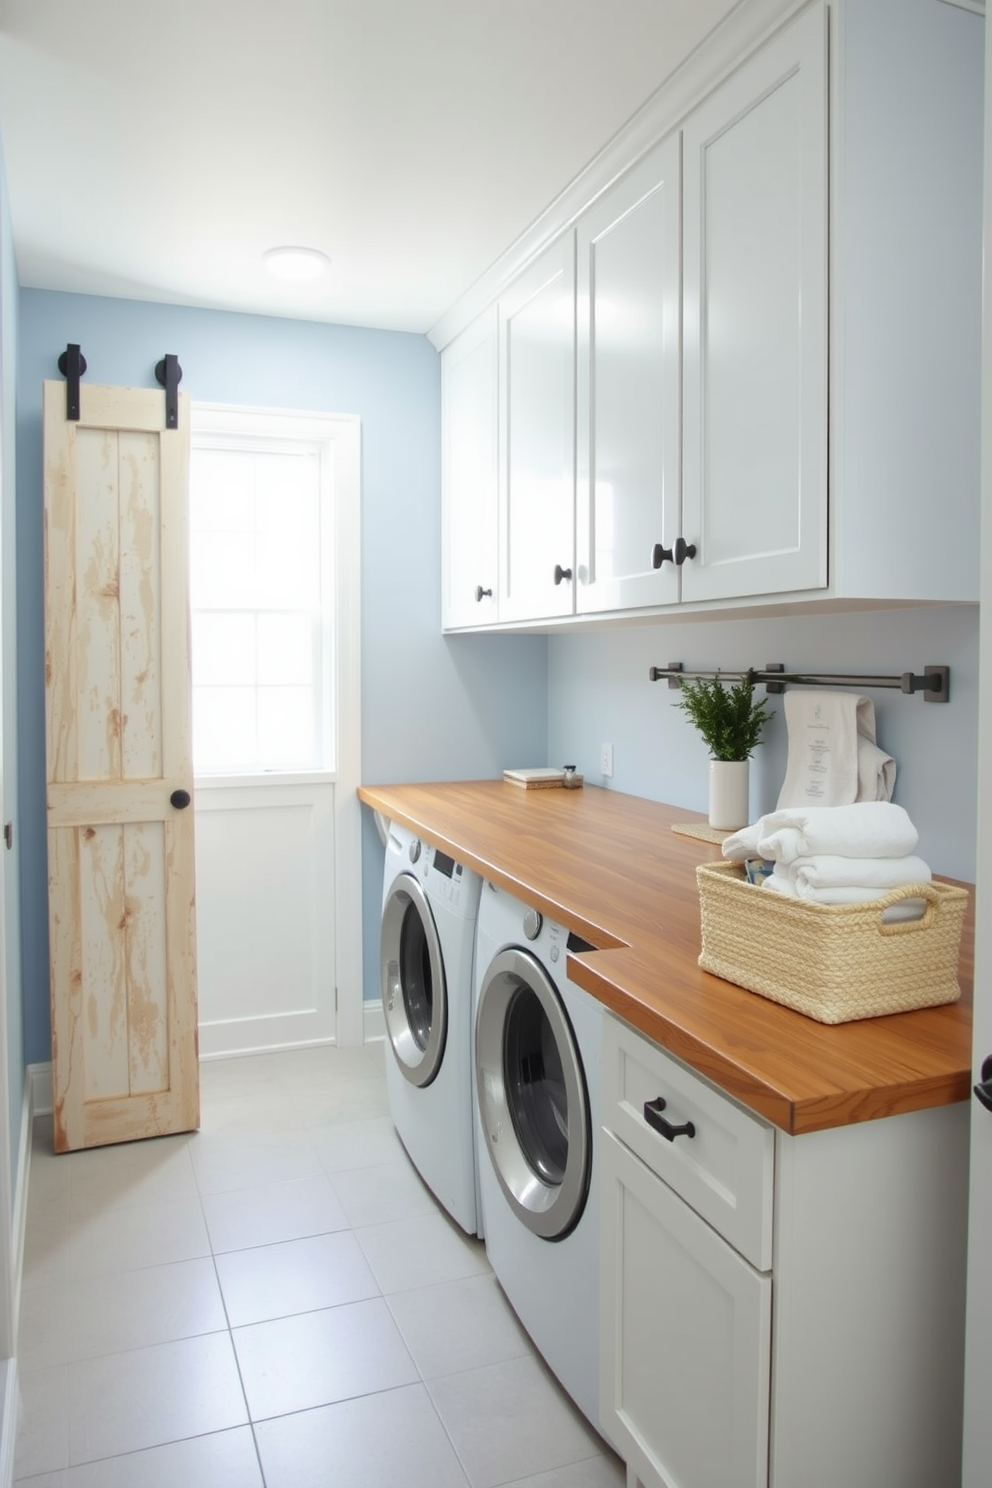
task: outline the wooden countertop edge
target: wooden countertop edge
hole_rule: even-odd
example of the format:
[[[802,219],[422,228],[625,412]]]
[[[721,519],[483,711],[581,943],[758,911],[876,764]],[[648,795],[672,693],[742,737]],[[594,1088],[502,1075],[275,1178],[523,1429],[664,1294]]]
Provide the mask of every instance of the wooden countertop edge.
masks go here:
[[[598,917],[588,904],[578,906],[527,878],[506,871],[499,856],[478,851],[484,830],[470,824],[463,838],[451,820],[439,826],[436,811],[444,786],[359,787],[360,798],[494,883],[542,911],[591,943],[594,952],[569,956],[569,976],[617,1016],[705,1076],[738,1101],[792,1136],[965,1100],[971,1096],[970,1039],[964,1038],[970,1018],[970,950],[962,956],[962,1002],[873,1022],[888,1024],[884,1068],[869,1069],[859,1047],[856,1022],[832,1029],[768,1001],[687,964],[686,944],[671,949],[656,927],[637,935],[629,924],[624,939],[608,912]],[[777,1085],[761,1075],[748,1061],[748,1049],[769,1049],[778,1032],[814,1048],[825,1032],[838,1034],[834,1080],[819,1069],[807,1080],[795,1068]],[[719,1048],[693,1026],[697,999],[719,995],[729,1029],[738,1037],[739,1057],[735,1057],[731,1032]],[[913,1067],[913,1053],[925,1031],[929,1042],[947,1050],[943,1069],[927,1072]],[[719,857],[719,850],[692,838],[675,839],[688,871],[696,861]],[[663,982],[666,965],[672,966],[679,986],[650,997],[644,993],[646,965],[654,972],[650,982]],[[681,918],[699,911],[694,880],[689,895],[679,894]],[[415,810],[405,790],[430,797]],[[490,791],[498,782],[467,782],[456,788],[463,792],[477,784]]]

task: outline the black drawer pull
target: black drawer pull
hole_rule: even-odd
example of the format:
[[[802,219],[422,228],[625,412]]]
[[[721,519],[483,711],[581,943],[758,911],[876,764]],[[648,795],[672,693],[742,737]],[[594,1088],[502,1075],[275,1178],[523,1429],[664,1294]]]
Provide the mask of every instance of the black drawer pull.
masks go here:
[[[981,1069],[982,1082],[974,1087],[974,1092],[980,1101],[988,1110],[992,1111],[992,1055],[984,1059]]]
[[[695,1125],[690,1121],[680,1125],[672,1125],[661,1113],[666,1107],[666,1099],[659,1096],[655,1100],[645,1102],[643,1110],[645,1121],[668,1141],[673,1141],[676,1136],[685,1135],[691,1138],[695,1136]]]

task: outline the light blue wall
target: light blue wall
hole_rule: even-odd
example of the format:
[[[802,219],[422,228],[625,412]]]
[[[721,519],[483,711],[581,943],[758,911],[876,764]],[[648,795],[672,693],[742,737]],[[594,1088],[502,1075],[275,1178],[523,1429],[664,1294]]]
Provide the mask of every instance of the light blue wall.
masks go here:
[[[977,764],[978,606],[668,625],[553,637],[550,642],[550,757],[572,759],[592,784],[606,784],[599,772],[601,742],[614,743],[613,788],[697,810],[707,810],[707,751],[665,683],[648,681],[648,666],[681,661],[686,668],[738,670],[779,660],[794,669],[879,675],[921,672],[927,663],[951,666],[951,701],[946,705],[926,704],[922,698],[879,689],[866,694],[874,700],[879,743],[898,761],[895,799],[906,808],[920,831],[920,851],[937,873],[975,880]],[[751,819],[774,808],[786,767],[787,737],[780,701],[771,700],[777,712],[754,756],[751,772]]]
[[[0,157],[0,543],[2,547],[2,663],[3,685],[2,716],[2,820],[15,822],[13,849],[4,853],[4,944],[2,952],[6,987],[6,1027],[12,1200],[16,1192],[24,1076],[21,970],[20,822],[17,807],[18,792],[16,616],[17,608],[16,557],[16,405],[19,290],[4,166]]]
[[[78,342],[88,362],[88,381],[155,387],[154,365],[167,352],[177,353],[184,373],[182,386],[195,400],[356,413],[362,422],[362,696],[363,780],[382,783],[431,778],[469,778],[496,774],[509,761],[544,759],[546,751],[546,641],[540,637],[443,640],[440,633],[440,395],[438,354],[424,337],[179,307],[30,290],[21,294],[18,428],[19,728],[22,761],[20,804],[23,873],[25,1053],[29,1063],[49,1059],[47,900],[44,808],[41,435],[41,383],[57,373],[57,358],[68,342]],[[366,812],[362,863],[366,996],[377,996],[378,913],[381,896],[381,846]]]

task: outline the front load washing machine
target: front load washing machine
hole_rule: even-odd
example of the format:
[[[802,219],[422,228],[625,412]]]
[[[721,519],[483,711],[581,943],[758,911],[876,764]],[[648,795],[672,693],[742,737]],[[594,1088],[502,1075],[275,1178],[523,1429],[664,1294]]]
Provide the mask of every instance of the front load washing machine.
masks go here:
[[[478,1232],[475,1157],[472,1111],[472,981],[474,942],[481,884],[479,876],[404,828],[392,822],[386,836],[380,944],[381,988],[387,1038],[386,1076],[391,1115],[399,1137],[420,1174],[449,1214],[471,1235]]]
[[[487,1252],[494,1272],[518,1316],[551,1369],[591,1423],[599,1430],[599,1238],[597,1134],[601,1111],[602,1006],[566,977],[566,951],[591,948],[507,893],[484,884],[477,927],[475,1053],[479,1190]]]

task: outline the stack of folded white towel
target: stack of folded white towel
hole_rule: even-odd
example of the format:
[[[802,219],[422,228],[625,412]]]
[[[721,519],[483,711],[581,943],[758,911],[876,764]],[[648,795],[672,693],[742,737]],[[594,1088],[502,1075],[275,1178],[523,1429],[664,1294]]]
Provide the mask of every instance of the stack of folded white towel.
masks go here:
[[[772,871],[763,881],[766,890],[823,904],[853,904],[877,899],[898,886],[931,882],[930,866],[913,853],[918,841],[918,833],[904,809],[884,800],[832,807],[779,809],[724,840],[723,857],[735,862],[758,858],[773,863]],[[904,901],[886,911],[886,919],[918,918],[926,906],[919,898]]]

